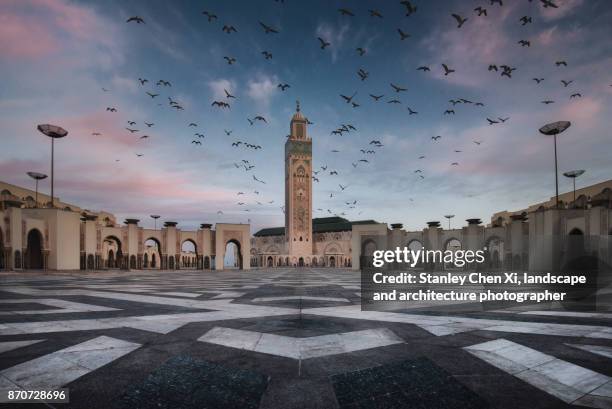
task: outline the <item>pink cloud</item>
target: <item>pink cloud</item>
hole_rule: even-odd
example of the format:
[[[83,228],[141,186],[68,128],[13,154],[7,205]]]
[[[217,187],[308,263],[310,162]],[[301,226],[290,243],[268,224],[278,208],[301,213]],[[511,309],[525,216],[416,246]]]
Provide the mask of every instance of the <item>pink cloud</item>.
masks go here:
[[[110,46],[113,40],[109,38],[108,27],[92,10],[86,7],[72,4],[62,0],[7,0],[0,3],[0,51],[5,57],[16,58],[38,58],[56,54],[60,51],[70,47],[71,41],[80,42],[92,40]]]

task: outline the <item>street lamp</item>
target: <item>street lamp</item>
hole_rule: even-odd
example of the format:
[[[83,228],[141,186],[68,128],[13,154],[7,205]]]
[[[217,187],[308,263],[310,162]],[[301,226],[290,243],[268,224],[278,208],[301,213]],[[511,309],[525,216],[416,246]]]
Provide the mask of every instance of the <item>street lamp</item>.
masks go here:
[[[550,123],[540,128],[539,132],[545,135],[553,135],[554,139],[555,170],[556,197],[556,201],[555,208],[559,208],[559,200],[558,177],[557,154],[557,146],[556,139],[557,135],[561,133],[570,127],[571,123],[568,121],[557,121],[559,122]]]
[[[448,229],[450,230],[451,224],[450,226],[451,220],[452,218],[456,216],[454,215],[445,215],[444,217],[448,219],[448,227],[449,225]]]
[[[39,180],[42,180],[48,177],[46,176],[48,175],[36,172],[27,172],[27,175],[36,180],[35,185],[36,185],[35,192],[36,192],[35,196],[36,208],[38,208],[38,184]]]
[[[42,124],[37,126],[38,130],[45,135],[51,138],[51,207],[54,208],[55,207],[54,202],[54,140],[65,137],[69,132],[58,126],[47,124]]]
[[[154,219],[155,225],[155,231],[156,229],[156,223],[158,218],[159,220],[160,216],[161,215],[150,215],[150,217]]]
[[[570,171],[563,173],[564,176],[572,179],[573,181],[573,200],[575,203],[576,197],[576,179],[580,176],[585,173],[585,170],[580,169],[582,170],[576,170]]]

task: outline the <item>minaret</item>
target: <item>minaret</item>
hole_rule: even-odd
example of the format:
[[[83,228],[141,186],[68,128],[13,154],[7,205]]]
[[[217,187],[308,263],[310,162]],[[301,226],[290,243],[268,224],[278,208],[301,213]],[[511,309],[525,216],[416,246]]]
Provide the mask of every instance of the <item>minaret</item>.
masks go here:
[[[311,256],[313,247],[312,236],[312,142],[307,133],[307,120],[300,111],[300,104],[297,100],[296,112],[293,116],[290,123],[290,133],[285,145],[285,235],[288,245],[289,255],[299,257]]]

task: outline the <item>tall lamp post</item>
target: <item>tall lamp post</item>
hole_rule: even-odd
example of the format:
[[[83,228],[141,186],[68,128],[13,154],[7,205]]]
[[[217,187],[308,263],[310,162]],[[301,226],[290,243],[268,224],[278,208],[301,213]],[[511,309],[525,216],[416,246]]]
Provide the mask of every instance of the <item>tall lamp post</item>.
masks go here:
[[[65,137],[69,132],[64,129],[55,125],[46,124],[42,124],[37,126],[38,130],[45,135],[51,138],[51,207],[54,208],[55,207],[54,202],[54,140]]]
[[[580,176],[585,173],[585,170],[580,169],[582,170],[576,170],[570,171],[563,173],[564,176],[572,179],[573,181],[573,200],[575,203],[576,197],[576,179]]]
[[[34,179],[35,179],[35,193],[36,191],[35,196],[36,208],[38,208],[38,184],[39,180],[42,180],[48,177],[46,176],[48,175],[36,172],[27,172],[27,175]]]
[[[571,123],[568,121],[557,121],[559,122],[550,123],[540,128],[539,132],[545,135],[552,135],[554,138],[554,145],[555,167],[555,174],[556,196],[556,201],[555,208],[559,208],[559,197],[558,176],[557,153],[557,144],[556,139],[557,135],[561,133],[570,127]]]
[[[450,231],[451,223],[450,225],[451,221],[451,220],[454,216],[455,218],[455,215],[450,215],[451,214],[443,216],[448,219],[448,228]]]
[[[156,223],[158,218],[159,220],[160,216],[161,215],[150,215],[150,217],[154,219],[155,227],[155,231],[156,229]]]

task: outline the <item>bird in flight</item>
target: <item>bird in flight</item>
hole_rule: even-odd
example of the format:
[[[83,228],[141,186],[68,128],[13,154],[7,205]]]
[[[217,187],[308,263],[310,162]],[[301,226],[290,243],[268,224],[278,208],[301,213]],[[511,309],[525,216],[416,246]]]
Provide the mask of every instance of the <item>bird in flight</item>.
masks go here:
[[[373,98],[376,102],[377,101],[383,97],[384,97],[384,93],[383,95],[376,96],[378,95],[369,94],[369,96]]]
[[[227,61],[228,65],[231,65],[235,63],[236,62],[236,58],[227,56],[222,57]]]
[[[498,117],[499,121],[502,121],[500,122],[505,123],[509,118],[510,120],[510,117],[504,118]]]
[[[113,112],[117,112],[117,109],[113,107],[108,107],[107,106],[106,111]]]
[[[279,88],[282,90],[280,91],[285,91],[286,89],[290,87],[290,85],[285,83],[286,84],[278,84],[277,88]]]
[[[132,126],[136,124],[136,122],[134,121],[127,121],[130,126]]]
[[[534,82],[535,80],[537,84],[538,84],[544,80],[544,78],[533,78]]]
[[[187,125],[190,127],[195,127],[199,126],[195,123],[192,122]]]
[[[473,10],[478,13],[478,16],[483,16],[481,15],[487,16],[487,10],[482,7],[478,7]]]
[[[150,123],[144,122],[144,123],[147,127],[151,127],[155,124],[154,123]]]
[[[260,21],[259,22],[260,26],[264,29],[265,33],[265,34],[274,33],[278,33],[280,32],[276,29]]]
[[[544,8],[558,8],[558,6],[551,0],[540,0]]]
[[[570,85],[573,81],[574,80],[565,81],[567,80],[561,80],[562,84],[563,82],[564,87],[566,87]]]
[[[557,67],[563,66],[567,67],[567,62],[563,60],[559,60],[561,61],[556,61],[555,64]]]
[[[489,125],[497,124],[500,122],[495,120],[494,120],[487,118],[486,118],[489,123]]]
[[[230,34],[232,32],[238,33],[235,27],[230,25],[224,25],[222,29],[222,31],[227,32],[225,33]]]
[[[383,18],[382,14],[377,10],[371,9],[367,11],[369,11],[371,17],[376,17]]]
[[[365,48],[359,47],[355,50],[358,52],[359,56],[363,56],[366,52]]]
[[[162,80],[164,79],[160,79],[156,84],[156,85],[161,86],[171,86],[171,83],[168,81]]]
[[[343,8],[337,10],[340,12],[341,16],[342,15],[354,17],[355,16],[353,12],[351,10]]]
[[[134,133],[139,131],[140,130],[128,128],[124,128],[127,130],[131,133]]]
[[[522,16],[519,21],[523,23],[522,24],[523,26],[529,23],[532,23],[532,18],[528,16]]]
[[[369,75],[370,74],[366,71],[360,68],[357,73],[358,75],[361,79],[363,82]]]
[[[453,109],[449,109],[444,111],[444,115],[450,114],[455,115],[455,111]]]
[[[399,28],[397,30],[400,36],[400,40],[404,40],[408,38],[410,38],[410,34],[406,33]]]
[[[135,22],[139,24],[141,24],[145,23],[143,19],[141,17],[137,16],[133,16],[133,17],[128,18],[126,22]]]
[[[542,103],[547,105],[550,104],[554,103],[554,101],[552,100],[545,100],[540,102],[542,102]]]
[[[346,96],[341,94],[340,95],[346,102],[347,103],[351,103],[353,98],[354,98],[357,92],[354,93],[354,94],[349,97]]]
[[[139,78],[138,77],[138,81],[142,84],[140,85],[144,85],[144,84],[149,81],[147,79]]]
[[[573,93],[575,94],[571,94],[570,97],[571,98],[580,98],[583,96],[579,93]]]
[[[154,98],[160,94],[155,94],[147,91],[146,94],[150,96],[152,98]]]
[[[253,117],[253,120],[259,121],[263,121],[263,122],[267,123],[267,120],[262,116],[258,116],[260,115]]]
[[[346,186],[342,186],[344,185],[339,184],[340,189],[343,191],[348,187]]]
[[[445,73],[443,74],[446,76],[451,73],[455,72],[455,70],[450,68],[445,64],[442,64],[442,66],[444,70]]]
[[[408,107],[409,115],[419,114],[418,113],[417,111],[413,111],[410,107]]]
[[[427,66],[420,66],[416,69],[418,70],[422,70],[420,71],[426,72],[430,71],[430,68]]]
[[[452,17],[456,20],[458,24],[457,28],[461,28],[464,23],[466,22],[468,18],[464,18],[457,14],[452,14]]]
[[[138,154],[137,152],[136,156],[138,157],[142,157],[145,155],[143,154]]]
[[[518,43],[519,44],[524,47],[530,47],[530,41],[526,40],[519,40]]]
[[[399,3],[406,7],[406,16],[409,16],[417,11],[417,7],[412,5],[410,1],[406,0],[404,0]]]
[[[268,59],[272,59],[273,55],[270,52],[266,51],[262,51],[262,56],[263,54],[266,60]]]
[[[212,20],[216,20],[217,19],[217,15],[211,13],[207,11],[203,11],[202,14],[206,16],[207,16],[208,22],[212,22]]]
[[[235,99],[236,97],[228,92],[225,88],[224,91],[225,94],[227,99],[233,98]]]
[[[439,136],[432,136],[431,138],[433,141],[437,141],[442,137],[438,135]]]
[[[216,106],[220,108],[231,108],[229,103],[222,101],[213,101],[212,106]]]
[[[396,92],[407,91],[407,89],[405,88],[401,88],[403,87],[395,85],[392,83],[390,83],[390,85]]]
[[[319,47],[323,50],[327,47],[331,45],[331,43],[326,41],[320,37],[318,37],[318,41],[319,39],[321,46]]]

